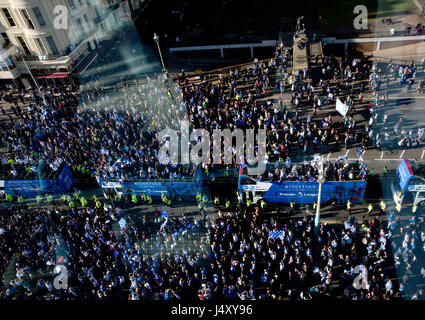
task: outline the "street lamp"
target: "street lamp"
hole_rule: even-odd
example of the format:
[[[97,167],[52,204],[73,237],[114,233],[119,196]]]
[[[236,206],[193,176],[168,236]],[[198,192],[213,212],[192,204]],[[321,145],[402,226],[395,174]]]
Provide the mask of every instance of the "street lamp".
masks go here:
[[[159,36],[155,33],[154,32],[154,36],[153,38],[155,41],[158,47],[158,49],[160,56],[162,67],[164,71],[165,69],[165,67],[164,62],[162,56],[161,50],[159,44]]]
[[[316,234],[318,233],[320,225],[320,211],[321,197],[322,185],[325,181],[325,179],[323,169],[323,158],[320,156],[314,158],[316,159],[314,160],[318,161],[320,166],[319,171],[319,179],[318,177],[319,186],[317,204],[315,219],[314,224],[314,230]]]
[[[20,48],[18,47],[17,46],[16,51],[19,55],[20,54],[22,60],[26,68],[33,80],[41,96],[41,91],[39,86],[37,82],[29,68],[22,54],[22,52]]]

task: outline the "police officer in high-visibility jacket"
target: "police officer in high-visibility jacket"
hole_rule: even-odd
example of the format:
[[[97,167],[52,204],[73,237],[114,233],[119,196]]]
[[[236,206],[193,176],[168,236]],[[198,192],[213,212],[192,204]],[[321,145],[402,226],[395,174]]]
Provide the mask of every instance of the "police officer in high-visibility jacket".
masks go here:
[[[313,210],[316,210],[317,209],[317,205],[316,200],[313,204]]]
[[[227,200],[226,203],[226,208],[229,208],[230,206],[230,200]]]
[[[42,197],[39,195],[37,195],[36,198],[37,204],[41,204],[42,202]]]
[[[82,196],[80,199],[82,207],[85,207],[87,204],[87,199],[86,201],[85,197]]]
[[[133,204],[137,204],[138,201],[137,196],[134,192],[132,195],[132,202]]]
[[[148,195],[147,198],[148,204],[151,205],[152,204],[152,200],[151,196]]]
[[[385,202],[382,200],[381,199],[380,206],[380,215],[381,215],[385,214],[386,206]]]
[[[417,206],[415,203],[412,207],[412,213],[415,213],[417,210]]]
[[[13,200],[13,196],[11,194],[7,194],[6,197],[6,199],[10,204]]]
[[[21,194],[18,198],[18,203],[21,205],[25,204],[24,203],[24,199]]]
[[[347,203],[347,210],[348,214],[352,215],[351,214],[351,205],[352,205],[350,200],[348,200]]]
[[[100,209],[102,206],[101,202],[98,200],[96,202],[96,208]]]
[[[369,216],[372,215],[373,207],[372,203],[369,203],[368,208],[368,214]]]
[[[261,200],[260,205],[262,210],[264,211],[266,207],[266,202],[263,200]]]
[[[294,200],[291,200],[290,203],[290,213],[293,214],[295,213],[295,204]]]
[[[219,197],[217,196],[215,196],[214,200],[214,204],[215,206],[219,206]]]
[[[396,205],[396,209],[400,214],[401,208],[401,202],[399,201],[397,201]]]
[[[249,208],[251,205],[252,201],[253,200],[249,199],[247,201],[247,207]]]

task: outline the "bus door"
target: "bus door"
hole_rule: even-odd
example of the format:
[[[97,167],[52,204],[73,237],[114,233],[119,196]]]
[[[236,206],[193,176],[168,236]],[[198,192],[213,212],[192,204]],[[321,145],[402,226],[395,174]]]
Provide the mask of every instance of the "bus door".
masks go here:
[[[248,196],[249,200],[251,200],[252,204],[254,202],[253,195],[253,191],[249,191]]]
[[[247,198],[246,191],[242,191],[242,202],[245,203],[247,202]]]

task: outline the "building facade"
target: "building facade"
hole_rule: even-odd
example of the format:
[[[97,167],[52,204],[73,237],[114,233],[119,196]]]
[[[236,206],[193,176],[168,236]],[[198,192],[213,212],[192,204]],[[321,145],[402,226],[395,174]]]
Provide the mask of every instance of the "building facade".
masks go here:
[[[0,0],[0,79],[28,79],[22,81],[24,85],[33,84],[29,77],[28,68],[35,77],[53,77],[57,74],[62,76],[73,72],[77,67],[91,62],[89,55],[95,50],[99,42],[109,38],[115,30],[118,30],[128,23],[132,23],[132,16],[139,10],[142,0],[7,0]]]

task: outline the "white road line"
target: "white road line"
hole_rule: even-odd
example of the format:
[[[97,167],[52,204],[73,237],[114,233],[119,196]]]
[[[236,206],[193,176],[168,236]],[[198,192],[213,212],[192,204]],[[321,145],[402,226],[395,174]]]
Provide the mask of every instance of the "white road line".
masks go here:
[[[380,159],[382,159],[384,154],[383,150],[382,152],[381,150],[381,155]]]
[[[328,160],[331,154],[331,152],[327,155],[327,158]],[[424,149],[424,151],[425,151],[425,150]]]
[[[345,156],[347,156],[350,150],[348,149],[345,154]]]
[[[403,150],[399,157],[400,160],[403,156],[405,152],[405,150]]]
[[[421,159],[423,159],[425,151],[425,148],[422,152]]]

